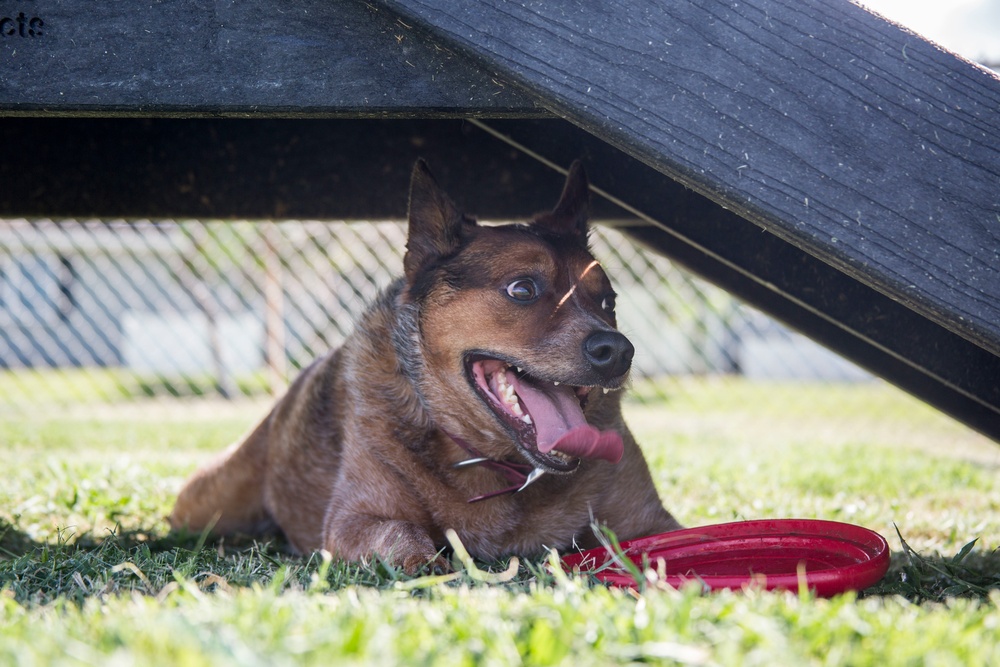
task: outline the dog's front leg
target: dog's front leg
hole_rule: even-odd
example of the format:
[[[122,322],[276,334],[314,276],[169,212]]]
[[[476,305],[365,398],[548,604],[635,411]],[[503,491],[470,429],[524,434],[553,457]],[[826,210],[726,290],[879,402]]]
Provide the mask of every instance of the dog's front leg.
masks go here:
[[[439,552],[426,528],[412,521],[384,518],[336,510],[328,519],[324,539],[325,548],[333,554],[343,559],[357,561],[377,555],[392,564],[400,567],[411,576],[427,565],[438,571],[445,572],[452,570],[450,564]]]
[[[438,554],[444,542],[443,532],[437,525],[428,507],[433,504],[421,495],[414,480],[427,473],[417,462],[413,461],[405,443],[397,437],[398,426],[390,426],[380,411],[375,418],[363,419],[357,415],[345,430],[340,466],[329,497],[323,526],[322,545],[332,554],[346,560],[360,561],[376,555],[412,575],[428,564],[444,572],[451,569],[447,560]]]

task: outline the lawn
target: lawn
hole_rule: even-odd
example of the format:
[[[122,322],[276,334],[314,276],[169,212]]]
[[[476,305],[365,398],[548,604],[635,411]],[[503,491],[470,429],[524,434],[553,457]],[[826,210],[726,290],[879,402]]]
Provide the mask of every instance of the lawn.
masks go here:
[[[381,564],[362,566],[288,556],[279,544],[182,540],[168,534],[164,518],[185,476],[204,458],[238,436],[267,408],[263,404],[178,401],[45,407],[0,414],[0,443],[6,468],[0,491],[0,664],[495,664],[602,664],[636,662],[707,665],[796,665],[997,664],[1000,660],[1000,497],[1000,448],[880,384],[826,387],[798,384],[754,384],[730,380],[687,380],[658,389],[639,386],[627,412],[667,506],[688,525],[774,517],[824,518],[861,524],[886,535],[894,551],[892,570],[883,582],[870,590],[826,600],[793,593],[727,592],[710,594],[652,586],[639,595],[609,589],[584,578],[547,570],[541,562],[461,563],[459,577],[407,577]]]

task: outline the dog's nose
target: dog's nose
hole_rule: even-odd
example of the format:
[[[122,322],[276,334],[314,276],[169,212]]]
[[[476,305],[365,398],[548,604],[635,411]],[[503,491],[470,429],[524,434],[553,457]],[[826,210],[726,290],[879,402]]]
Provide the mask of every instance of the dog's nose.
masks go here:
[[[634,348],[630,341],[621,333],[614,331],[600,331],[593,333],[584,340],[583,351],[585,357],[595,371],[604,379],[612,379],[620,376],[629,370],[634,353]]]

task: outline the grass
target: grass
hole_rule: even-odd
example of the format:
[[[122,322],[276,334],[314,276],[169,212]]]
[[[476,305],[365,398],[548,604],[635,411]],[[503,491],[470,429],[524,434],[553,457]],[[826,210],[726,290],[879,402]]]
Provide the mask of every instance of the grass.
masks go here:
[[[206,373],[167,376],[154,374],[138,374],[131,370],[119,368],[42,368],[0,372],[0,405],[30,409],[42,404],[66,404],[85,405],[104,404],[110,401],[164,396],[182,398],[217,396],[217,379]],[[268,394],[268,381],[265,372],[242,373],[231,378],[234,390],[241,396],[262,396]]]
[[[142,402],[11,413],[0,420],[0,440],[6,471],[0,490],[0,664],[457,664],[594,664],[625,663],[755,665],[988,664],[1000,661],[996,637],[1000,614],[1000,491],[996,487],[1000,448],[881,385],[831,387],[694,380],[668,385],[666,403],[641,386],[649,402],[628,404],[628,418],[645,450],[664,501],[689,526],[739,519],[797,516],[844,520],[870,527],[888,538],[894,551],[890,574],[872,590],[825,600],[789,593],[715,593],[652,587],[639,595],[605,588],[593,581],[547,569],[545,562],[460,563],[457,577],[407,577],[381,562],[365,566],[289,556],[279,542],[215,542],[169,535],[164,519],[183,478],[201,461],[245,430],[267,408],[263,404],[203,402]]]

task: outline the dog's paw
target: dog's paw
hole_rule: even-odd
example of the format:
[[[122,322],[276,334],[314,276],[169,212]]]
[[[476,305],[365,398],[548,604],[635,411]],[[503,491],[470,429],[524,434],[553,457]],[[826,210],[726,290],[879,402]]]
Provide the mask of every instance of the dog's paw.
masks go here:
[[[412,554],[404,558],[401,563],[402,570],[409,576],[414,576],[422,572],[427,572],[435,574],[446,574],[452,572],[453,568],[450,562],[442,554],[437,553],[430,555],[424,555]]]

